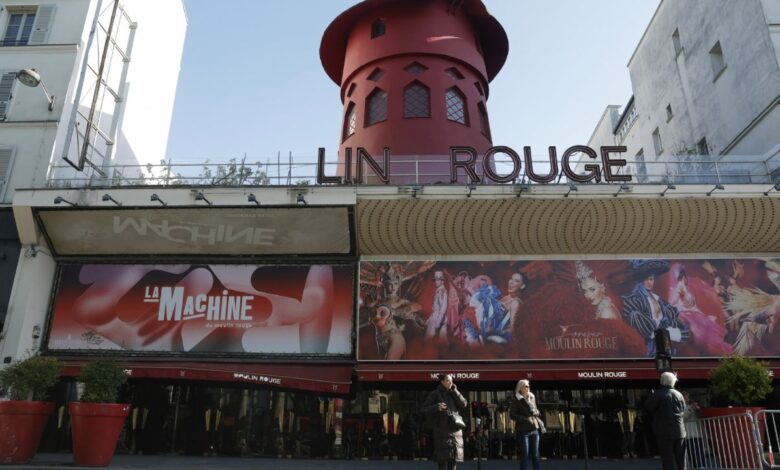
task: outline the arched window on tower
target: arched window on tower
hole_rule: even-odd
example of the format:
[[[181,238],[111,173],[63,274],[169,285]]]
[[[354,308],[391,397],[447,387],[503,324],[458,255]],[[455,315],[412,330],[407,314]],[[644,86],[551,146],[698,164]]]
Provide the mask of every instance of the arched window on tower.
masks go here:
[[[488,117],[487,113],[486,108],[483,102],[479,102],[478,105],[478,109],[480,121],[480,132],[484,135],[490,140],[490,130]]]
[[[381,19],[377,19],[372,23],[371,28],[371,39],[373,39],[382,36],[386,33],[386,27],[385,20]]]
[[[418,81],[414,81],[404,89],[404,118],[426,118],[430,117],[430,93],[428,88]]]
[[[354,102],[350,102],[347,108],[347,111],[345,115],[343,134],[342,141],[345,141],[349,137],[355,133],[357,125],[357,118],[356,107]]]
[[[465,96],[463,94],[456,86],[447,90],[445,94],[445,99],[447,119],[456,122],[466,125],[468,125],[468,119]]]
[[[366,100],[366,114],[365,125],[369,126],[387,119],[387,92],[379,88],[377,88],[370,93]]]

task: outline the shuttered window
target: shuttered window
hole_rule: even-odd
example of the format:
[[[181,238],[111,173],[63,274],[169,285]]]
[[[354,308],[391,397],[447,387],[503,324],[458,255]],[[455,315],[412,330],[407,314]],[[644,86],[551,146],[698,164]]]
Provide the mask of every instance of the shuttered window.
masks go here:
[[[36,16],[35,12],[12,11],[9,11],[8,21],[3,38],[2,46],[12,46],[27,45],[34,26]]]
[[[56,5],[39,5],[34,26],[29,41],[29,45],[34,45],[47,44],[50,30],[53,23],[53,19],[56,8]]]
[[[16,73],[14,72],[8,72],[4,73],[0,72],[0,121],[5,121],[11,101],[13,87],[15,83]]]
[[[13,148],[4,147],[0,147],[0,197],[2,197],[2,194],[7,182],[10,177],[11,161],[13,154]]]

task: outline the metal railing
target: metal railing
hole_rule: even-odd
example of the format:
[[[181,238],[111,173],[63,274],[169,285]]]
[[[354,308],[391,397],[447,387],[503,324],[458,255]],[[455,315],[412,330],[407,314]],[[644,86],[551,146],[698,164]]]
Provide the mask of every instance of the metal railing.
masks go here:
[[[768,468],[780,468],[780,448],[779,450],[780,442],[780,410],[761,410],[756,413],[755,419],[759,435],[762,439],[762,457],[764,465]]]
[[[290,157],[284,160],[249,163],[245,160],[232,159],[222,163],[190,163],[176,164],[162,161],[158,164],[132,165],[116,165],[86,168],[84,172],[77,172],[65,164],[52,165],[49,170],[47,187],[138,186],[295,186],[316,184],[318,166],[316,157]],[[653,161],[627,160],[627,166],[612,168],[615,173],[632,175],[631,184],[773,184],[780,182],[780,146],[773,152],[764,156],[739,156],[731,155],[716,157],[692,155],[664,158]],[[390,181],[394,184],[450,184],[450,161],[447,155],[418,157],[405,155],[390,160]],[[500,155],[495,158],[493,170],[500,175],[510,174],[515,166],[508,157]],[[324,164],[324,175],[329,176],[344,176],[344,162],[329,161]],[[362,182],[353,180],[349,184],[378,184],[378,180],[371,169],[364,163]],[[545,175],[550,172],[550,161],[546,159],[533,159],[533,169],[536,174]],[[601,159],[571,164],[576,174],[586,174],[583,165],[587,163],[601,166]],[[517,184],[535,184],[525,176],[526,166],[523,161],[520,173],[511,183]],[[558,164],[558,173],[552,183],[565,184],[569,183]],[[465,172],[459,168],[459,183],[467,182]],[[476,164],[477,174],[483,175],[482,167]],[[375,160],[382,166],[382,156],[374,156]],[[482,178],[484,184],[492,184],[489,180]],[[353,166],[352,175],[358,174]]]
[[[739,469],[762,470],[764,458],[760,436],[756,424],[756,420],[749,412],[725,416],[713,417],[694,420],[685,423],[687,438],[687,459],[688,467],[692,469],[711,469],[726,470]]]

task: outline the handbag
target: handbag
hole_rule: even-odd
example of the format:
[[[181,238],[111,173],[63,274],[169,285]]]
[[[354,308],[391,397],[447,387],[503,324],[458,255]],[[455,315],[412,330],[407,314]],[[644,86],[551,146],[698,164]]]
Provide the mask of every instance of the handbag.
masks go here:
[[[540,435],[545,433],[546,432],[546,428],[543,421],[538,417],[533,418],[535,419],[538,425],[538,430]]]
[[[448,421],[449,427],[453,430],[462,430],[466,428],[466,425],[463,419],[459,413],[455,411],[448,411]]]

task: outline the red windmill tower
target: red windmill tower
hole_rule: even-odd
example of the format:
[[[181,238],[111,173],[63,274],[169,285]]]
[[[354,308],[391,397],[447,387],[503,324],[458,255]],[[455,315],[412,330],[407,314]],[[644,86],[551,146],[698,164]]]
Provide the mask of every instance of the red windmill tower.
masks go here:
[[[392,184],[450,182],[449,148],[456,146],[474,148],[481,156],[492,145],[487,108],[489,84],[503,66],[508,52],[508,37],[499,22],[489,14],[481,0],[365,0],[340,14],[329,26],[323,36],[320,49],[321,61],[329,77],[340,86],[344,112],[339,154],[340,173],[348,182],[355,178],[360,182],[381,182],[374,175],[386,171]],[[365,169],[371,163],[359,149],[363,149],[377,162],[372,171]],[[389,162],[385,167],[384,148],[389,148]]]

